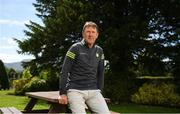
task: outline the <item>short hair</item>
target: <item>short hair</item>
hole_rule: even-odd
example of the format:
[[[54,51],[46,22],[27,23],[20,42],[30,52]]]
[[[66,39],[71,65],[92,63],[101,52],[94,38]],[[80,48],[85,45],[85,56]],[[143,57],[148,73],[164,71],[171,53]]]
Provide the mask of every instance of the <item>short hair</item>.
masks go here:
[[[84,22],[86,23],[84,24],[82,32],[84,32],[85,28],[87,27],[91,27],[96,28],[96,29],[99,34],[99,29],[96,23],[95,23],[91,21],[86,21],[88,22]]]

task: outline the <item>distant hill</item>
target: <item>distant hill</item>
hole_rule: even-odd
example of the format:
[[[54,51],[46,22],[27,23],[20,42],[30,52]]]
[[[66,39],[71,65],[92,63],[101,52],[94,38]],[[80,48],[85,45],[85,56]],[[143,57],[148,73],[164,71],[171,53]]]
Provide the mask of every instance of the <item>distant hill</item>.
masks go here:
[[[8,69],[13,68],[15,70],[20,72],[23,71],[23,67],[20,65],[23,63],[19,62],[13,62],[11,63],[4,63],[5,67],[10,68]]]
[[[15,70],[20,72],[24,70],[22,66],[22,62],[14,62],[10,63],[4,63],[5,67],[9,68],[13,68]],[[31,61],[28,59],[26,60],[22,60],[25,61]]]

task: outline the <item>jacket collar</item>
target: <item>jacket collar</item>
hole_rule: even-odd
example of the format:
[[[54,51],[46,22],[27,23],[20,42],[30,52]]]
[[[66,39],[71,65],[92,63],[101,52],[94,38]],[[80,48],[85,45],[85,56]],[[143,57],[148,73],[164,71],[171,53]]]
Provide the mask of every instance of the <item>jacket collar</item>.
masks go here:
[[[83,38],[81,42],[82,44],[82,45],[87,47],[88,48],[89,48],[87,44]],[[94,48],[95,44],[91,47]]]

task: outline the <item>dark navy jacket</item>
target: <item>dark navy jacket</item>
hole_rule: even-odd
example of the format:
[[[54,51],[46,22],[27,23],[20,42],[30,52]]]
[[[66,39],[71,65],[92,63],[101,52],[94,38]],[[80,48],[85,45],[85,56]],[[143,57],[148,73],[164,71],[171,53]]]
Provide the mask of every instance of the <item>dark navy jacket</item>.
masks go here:
[[[61,73],[60,82],[60,94],[66,94],[66,93],[68,89],[87,90],[94,90],[98,89],[102,90],[104,85],[104,56],[102,48],[96,45],[95,45],[91,48],[89,48],[86,44],[84,40],[83,40],[80,42],[76,43],[71,46],[66,55],[64,61]]]

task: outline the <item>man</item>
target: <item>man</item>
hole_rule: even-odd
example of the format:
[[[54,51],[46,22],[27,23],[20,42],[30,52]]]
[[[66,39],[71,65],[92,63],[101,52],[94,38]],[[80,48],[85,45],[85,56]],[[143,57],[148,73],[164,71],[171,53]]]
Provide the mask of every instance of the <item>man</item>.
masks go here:
[[[96,45],[95,44],[96,38],[97,40],[99,34],[98,27],[94,22],[86,22],[83,28],[82,32],[83,40],[80,42],[73,44],[68,51],[65,58],[63,65],[61,74],[60,89],[59,103],[61,104],[65,104],[69,103],[70,108],[73,114],[74,113],[87,113],[85,112],[86,104],[94,113],[105,114],[110,113],[106,103],[101,93],[104,83],[104,56],[102,48]]]

